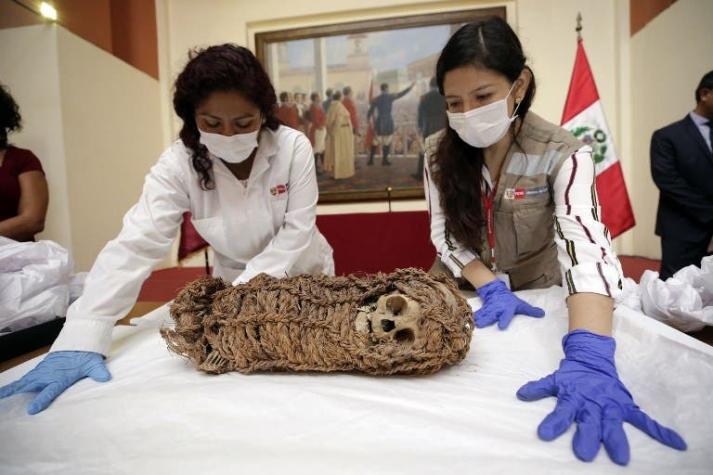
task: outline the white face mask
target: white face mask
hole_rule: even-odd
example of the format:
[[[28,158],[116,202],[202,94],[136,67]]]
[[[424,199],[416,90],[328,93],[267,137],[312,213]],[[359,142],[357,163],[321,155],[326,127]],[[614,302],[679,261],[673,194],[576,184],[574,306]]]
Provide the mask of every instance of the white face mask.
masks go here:
[[[513,112],[512,117],[508,117],[507,108],[507,100],[514,87],[514,82],[506,97],[487,105],[473,109],[464,113],[455,113],[447,112],[450,127],[455,131],[463,141],[474,147],[485,148],[498,142],[506,133],[510,125],[517,117],[516,112],[519,106],[519,102]]]
[[[252,153],[258,145],[257,139],[260,129],[259,127],[256,131],[252,132],[227,136],[220,134],[205,132],[199,129],[200,137],[200,143],[206,146],[209,152],[213,155],[229,163],[240,163],[246,160]]]

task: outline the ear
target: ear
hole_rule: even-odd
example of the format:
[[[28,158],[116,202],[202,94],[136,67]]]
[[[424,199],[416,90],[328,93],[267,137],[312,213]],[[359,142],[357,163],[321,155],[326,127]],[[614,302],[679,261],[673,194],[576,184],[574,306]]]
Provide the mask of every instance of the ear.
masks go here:
[[[529,67],[524,67],[517,79],[515,80],[516,84],[513,92],[513,96],[516,103],[520,103],[524,98],[532,80],[532,73]]]

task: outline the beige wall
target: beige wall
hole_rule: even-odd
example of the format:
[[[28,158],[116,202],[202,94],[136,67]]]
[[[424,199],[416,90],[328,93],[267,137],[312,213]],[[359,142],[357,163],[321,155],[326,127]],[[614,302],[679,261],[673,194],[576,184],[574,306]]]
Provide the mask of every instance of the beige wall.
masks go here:
[[[9,86],[20,106],[25,125],[23,132],[10,137],[15,144],[33,150],[43,163],[50,188],[50,203],[45,231],[37,237],[56,241],[72,251],[78,271],[88,270],[102,247],[119,232],[123,215],[138,200],[144,177],[163,149],[159,82],[101,49],[56,25],[38,25],[19,28],[0,30],[0,80]]]
[[[680,119],[695,106],[694,91],[704,73],[713,69],[713,3],[709,0],[678,0],[631,38],[631,94],[632,174],[635,178],[630,188],[638,224],[634,232],[637,253],[649,257],[660,257],[659,239],[654,235],[655,217],[658,196],[658,192],[651,178],[649,167],[649,148],[651,134],[657,129]]]
[[[79,269],[87,271],[102,247],[120,231],[123,214],[137,201],[141,191],[144,177],[163,150],[161,130],[160,98],[158,81],[60,27],[58,34],[59,68],[67,175],[67,186],[70,209],[70,219],[74,238],[73,252]]]
[[[23,121],[23,131],[10,135],[10,142],[20,147],[32,150],[39,158],[45,171],[49,187],[50,200],[44,232],[38,235],[38,239],[52,239],[67,248],[72,248],[72,235],[69,219],[69,208],[66,181],[64,137],[62,119],[57,47],[57,27],[53,25],[37,25],[0,30],[0,81],[6,85],[19,105]]]

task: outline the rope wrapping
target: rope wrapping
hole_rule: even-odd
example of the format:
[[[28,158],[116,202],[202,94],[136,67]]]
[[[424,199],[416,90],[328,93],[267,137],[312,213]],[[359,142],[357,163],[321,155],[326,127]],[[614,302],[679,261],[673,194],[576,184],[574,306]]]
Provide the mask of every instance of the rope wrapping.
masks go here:
[[[169,310],[176,326],[162,328],[161,333],[171,351],[189,359],[199,370],[216,374],[232,371],[247,373],[262,371],[356,371],[376,375],[405,374],[430,374],[464,359],[468,351],[472,334],[472,311],[452,280],[445,275],[429,275],[418,269],[401,269],[389,274],[355,275],[334,277],[307,275],[279,279],[262,274],[243,285],[233,286],[219,278],[206,277],[187,285],[178,295]]]

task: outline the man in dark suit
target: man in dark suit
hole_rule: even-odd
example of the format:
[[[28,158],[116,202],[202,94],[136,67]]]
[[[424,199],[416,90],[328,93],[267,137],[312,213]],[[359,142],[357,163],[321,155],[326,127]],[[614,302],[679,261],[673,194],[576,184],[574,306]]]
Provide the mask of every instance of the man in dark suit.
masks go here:
[[[424,141],[429,136],[445,128],[446,124],[446,114],[445,101],[442,95],[438,92],[436,77],[431,78],[429,85],[429,92],[421,96],[418,108],[417,120],[419,132]],[[411,176],[420,181],[423,180],[424,164],[424,151],[422,150],[419,155],[419,159],[417,173]]]
[[[678,270],[692,264],[699,266],[713,237],[713,151],[712,147],[713,97],[713,70],[703,76],[695,92],[696,108],[681,120],[654,132],[651,141],[651,168],[653,179],[660,191],[656,228],[656,234],[662,238],[662,261],[660,277],[664,281]]]
[[[371,147],[369,158],[367,165],[373,165],[377,146],[381,144],[382,152],[382,165],[390,166],[391,164],[388,159],[393,135],[395,130],[395,126],[392,115],[392,107],[394,102],[409,93],[414,86],[414,83],[399,93],[393,94],[389,94],[389,87],[386,82],[380,85],[381,94],[371,101],[370,107],[367,114],[367,120],[371,119],[374,114],[376,114],[375,125],[376,144]]]

